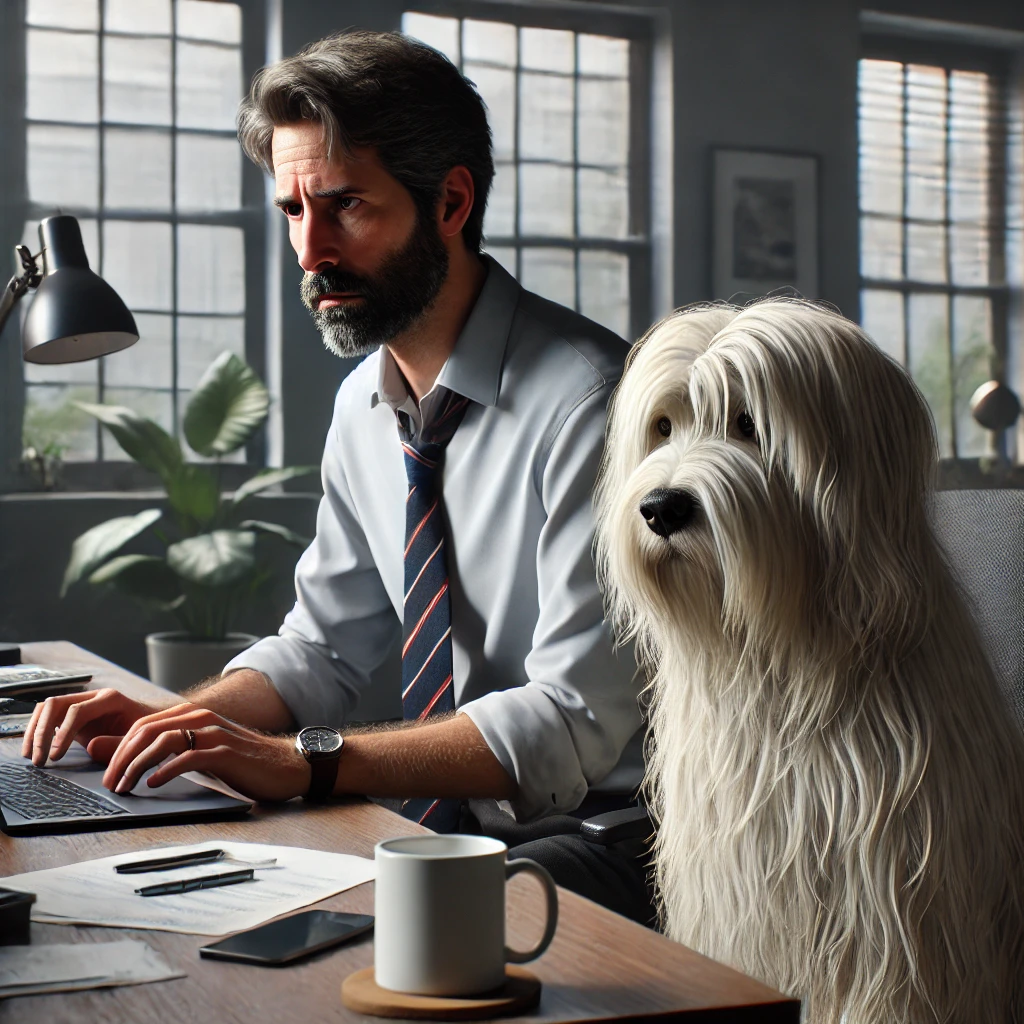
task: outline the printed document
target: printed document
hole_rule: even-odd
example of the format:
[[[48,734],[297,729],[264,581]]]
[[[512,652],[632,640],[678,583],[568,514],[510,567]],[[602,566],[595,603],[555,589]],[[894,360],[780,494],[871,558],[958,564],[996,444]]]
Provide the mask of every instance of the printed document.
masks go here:
[[[366,858],[294,847],[213,840],[195,845],[152,848],[2,878],[3,887],[37,894],[31,910],[31,920],[50,924],[83,924],[216,935],[247,929],[373,879],[375,862]],[[150,884],[186,879],[244,867],[253,864],[255,879],[238,884],[162,896],[142,897],[134,891]],[[222,848],[231,859],[229,863],[199,864],[168,870],[118,875],[115,864]]]

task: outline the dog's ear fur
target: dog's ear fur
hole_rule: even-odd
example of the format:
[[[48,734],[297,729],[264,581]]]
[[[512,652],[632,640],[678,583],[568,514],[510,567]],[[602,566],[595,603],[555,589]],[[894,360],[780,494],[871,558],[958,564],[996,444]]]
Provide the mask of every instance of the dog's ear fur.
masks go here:
[[[785,473],[801,506],[813,517],[821,544],[830,600],[842,601],[848,622],[867,627],[896,619],[909,623],[910,603],[922,596],[902,592],[897,582],[920,576],[923,537],[928,534],[925,501],[936,466],[937,450],[929,407],[905,370],[879,349],[855,324],[823,307],[801,300],[766,300],[747,307],[714,338],[704,359],[722,361],[739,381],[760,436],[764,437],[766,469]]]

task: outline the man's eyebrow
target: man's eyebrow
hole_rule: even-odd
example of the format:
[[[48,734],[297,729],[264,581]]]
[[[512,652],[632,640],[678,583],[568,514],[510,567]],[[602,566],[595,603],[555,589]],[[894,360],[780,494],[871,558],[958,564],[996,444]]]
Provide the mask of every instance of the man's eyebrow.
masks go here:
[[[358,195],[363,194],[368,190],[348,185],[324,190],[317,190],[312,193],[314,198],[331,198],[349,195]],[[288,195],[276,196],[273,201],[275,206],[282,207],[298,202],[294,196]]]

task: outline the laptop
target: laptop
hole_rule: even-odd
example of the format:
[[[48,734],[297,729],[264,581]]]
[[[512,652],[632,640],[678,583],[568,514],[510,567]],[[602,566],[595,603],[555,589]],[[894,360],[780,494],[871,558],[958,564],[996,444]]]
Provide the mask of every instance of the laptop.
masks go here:
[[[28,758],[0,755],[0,829],[10,836],[66,833],[242,817],[252,809],[252,802],[230,796],[184,777],[179,777],[156,789],[150,789],[145,782],[154,769],[145,773],[130,794],[116,794],[106,789],[101,782],[106,767],[92,761],[83,747],[75,743],[60,761],[37,769]]]

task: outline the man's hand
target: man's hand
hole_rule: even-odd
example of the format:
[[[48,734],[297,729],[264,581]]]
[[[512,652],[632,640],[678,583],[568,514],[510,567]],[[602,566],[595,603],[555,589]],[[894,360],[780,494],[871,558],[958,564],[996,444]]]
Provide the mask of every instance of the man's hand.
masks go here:
[[[209,710],[185,703],[138,719],[131,725],[110,761],[103,778],[104,786],[118,793],[126,793],[136,785],[143,773],[173,755],[172,759],[152,773],[146,783],[155,788],[188,771],[209,772],[251,799],[267,801],[285,800],[308,792],[311,774],[309,766],[290,738],[265,735],[232,722]],[[186,729],[194,733],[195,749],[189,749]]]
[[[36,705],[23,737],[22,756],[31,757],[35,766],[42,766],[49,757],[56,761],[63,756],[75,738],[84,743],[91,758],[102,763],[108,762],[120,740],[137,720],[157,712],[159,708],[133,700],[116,690],[110,688],[62,696],[52,697]]]

